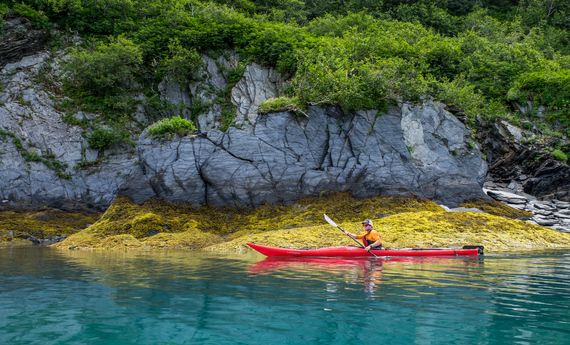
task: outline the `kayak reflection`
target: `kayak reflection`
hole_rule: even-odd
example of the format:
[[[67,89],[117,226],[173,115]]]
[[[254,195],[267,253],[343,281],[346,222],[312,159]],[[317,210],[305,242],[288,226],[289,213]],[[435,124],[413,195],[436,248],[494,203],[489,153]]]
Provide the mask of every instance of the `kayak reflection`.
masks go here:
[[[363,285],[368,297],[372,296],[374,286],[382,284],[382,273],[384,262],[393,260],[387,259],[381,259],[375,260],[359,259],[322,258],[304,257],[268,257],[248,267],[249,274],[254,276],[263,275],[278,275],[282,278],[287,279],[303,279],[309,276],[314,280],[316,274],[327,281],[326,276],[342,276],[345,284]],[[403,261],[404,258],[398,258],[398,261]]]
[[[387,257],[375,259],[361,258],[329,258],[307,257],[267,257],[248,266],[248,273],[251,277],[268,276],[281,279],[318,282],[316,281],[326,282],[328,286],[337,286],[340,281],[346,284],[346,288],[350,289],[350,285],[361,286],[366,293],[366,298],[373,298],[375,288],[389,281],[388,285],[399,284],[403,281],[412,280],[416,282],[429,280],[431,286],[455,284],[449,278],[449,274],[456,278],[456,271],[478,271],[483,263],[483,257]]]
[[[266,257],[266,258],[251,265],[248,270],[250,274],[269,274],[273,271],[284,269],[313,267],[321,269],[328,272],[342,271],[347,268],[352,267],[373,267],[377,266],[382,267],[383,263],[388,262],[417,263],[447,263],[451,262],[461,264],[470,264],[477,263],[482,260],[476,258],[463,258],[460,260],[454,257],[379,257],[378,259],[368,258],[329,258],[307,257]]]

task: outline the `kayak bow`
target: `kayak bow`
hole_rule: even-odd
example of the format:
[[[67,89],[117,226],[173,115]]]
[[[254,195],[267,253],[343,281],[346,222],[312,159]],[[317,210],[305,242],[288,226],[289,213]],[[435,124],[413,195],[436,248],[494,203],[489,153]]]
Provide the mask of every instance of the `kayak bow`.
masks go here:
[[[250,243],[246,243],[248,246],[266,256],[305,256],[328,257],[369,257],[370,253],[360,247],[350,246],[343,246],[325,247],[313,249],[303,249],[283,248],[266,246]],[[483,253],[485,247],[481,246],[465,246],[461,249],[441,248],[415,249],[411,248],[399,249],[390,249],[372,250],[377,256],[476,256]]]

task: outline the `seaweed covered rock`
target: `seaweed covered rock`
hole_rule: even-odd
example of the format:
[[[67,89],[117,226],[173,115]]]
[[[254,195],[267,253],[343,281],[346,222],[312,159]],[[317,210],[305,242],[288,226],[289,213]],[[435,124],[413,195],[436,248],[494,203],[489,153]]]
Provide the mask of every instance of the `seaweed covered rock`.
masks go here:
[[[0,211],[0,244],[25,244],[29,245],[34,244],[50,244],[62,240],[67,236],[77,233],[94,223],[99,219],[100,213],[70,212],[66,212],[55,209],[48,210],[18,211]]]
[[[511,250],[570,248],[570,234],[561,233],[554,230],[525,222],[482,213],[468,212],[437,212],[424,211],[397,214],[379,219],[373,219],[375,229],[382,234],[384,248],[429,248],[446,247],[459,248],[465,245],[483,245],[486,252],[493,252]],[[314,227],[301,227],[293,229],[284,229],[255,234],[249,234],[229,242],[218,244],[209,248],[211,250],[243,250],[249,248],[244,244],[247,242],[279,247],[296,248],[344,245],[355,245],[352,241],[329,226],[322,225]],[[348,231],[358,233],[362,231],[360,222],[342,222],[339,226]]]
[[[101,218],[87,229],[71,236],[55,246],[63,248],[114,248],[122,246],[128,248],[201,248],[252,233],[262,233],[269,230],[280,229],[291,229],[306,226],[316,226],[324,224],[323,213],[330,213],[341,219],[356,221],[374,216],[381,217],[391,214],[416,211],[445,212],[442,208],[431,201],[419,198],[376,197],[357,200],[347,192],[319,198],[305,198],[292,205],[262,203],[259,207],[197,206],[169,202],[155,198],[141,204],[136,204],[126,197],[118,197]]]
[[[292,205],[274,204],[265,203],[257,207],[195,206],[170,203],[163,200],[153,199],[138,205],[127,198],[118,198],[100,220],[87,229],[68,237],[65,241],[55,244],[54,247],[77,249],[87,248],[120,249],[179,249],[240,250],[247,249],[245,242],[284,247],[314,247],[355,244],[348,238],[325,222],[322,214],[327,213],[346,230],[358,233],[362,231],[361,221],[366,218],[374,219],[375,228],[381,232],[386,247],[421,247],[473,245],[485,245],[487,250],[553,248],[570,246],[570,235],[561,233],[522,221],[484,213],[464,212],[447,212],[435,203],[422,198],[376,197],[357,199],[346,192],[320,198],[305,198]],[[497,214],[505,213],[504,204],[487,203],[485,210]]]

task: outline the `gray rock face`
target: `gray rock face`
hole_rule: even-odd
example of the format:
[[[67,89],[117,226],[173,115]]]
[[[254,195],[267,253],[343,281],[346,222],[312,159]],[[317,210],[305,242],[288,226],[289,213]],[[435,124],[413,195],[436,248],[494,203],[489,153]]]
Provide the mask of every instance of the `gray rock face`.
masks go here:
[[[180,85],[178,82],[170,81],[170,77],[166,77],[158,86],[159,96],[161,100],[169,103],[170,107],[164,114],[160,114],[162,119],[163,118],[178,116],[188,119],[190,119],[191,115],[190,107],[192,103],[192,97],[189,92],[187,85]]]
[[[196,121],[196,125],[202,133],[210,130],[219,128],[222,124],[222,106],[216,102],[219,93],[223,93],[228,86],[225,75],[220,71],[220,67],[226,71],[238,65],[237,55],[228,52],[226,55],[228,59],[224,56],[220,56],[215,60],[208,56],[203,56],[202,58],[205,64],[205,68],[203,73],[206,77],[203,81],[191,84],[189,88],[192,98],[192,103],[199,103],[208,109],[201,114],[194,114]]]
[[[231,95],[232,103],[237,106],[235,121],[239,124],[251,124],[255,123],[258,115],[258,105],[266,99],[278,97],[282,94],[283,82],[281,76],[271,68],[261,66],[254,63],[247,66],[243,78],[232,88]]]
[[[30,56],[39,52],[45,48],[48,39],[50,35],[47,30],[35,30],[28,19],[17,16],[13,11],[5,15],[5,25],[0,30],[0,44],[0,69],[8,64],[20,61],[23,57]]]
[[[144,178],[137,178],[138,184],[131,180],[123,193],[139,202],[153,196],[196,204],[203,203],[218,205],[257,205],[263,201],[290,203],[303,197],[341,191],[351,191],[358,197],[412,193],[453,204],[468,198],[485,197],[481,189],[487,168],[477,148],[469,149],[466,139],[469,133],[462,124],[436,104],[428,102],[421,107],[392,107],[384,115],[371,110],[345,114],[335,108],[326,109],[315,107],[310,108],[308,119],[286,112],[258,116],[252,134],[233,127],[224,133],[214,130],[193,139],[187,137],[165,143],[152,141],[142,134],[137,148]],[[140,190],[148,191],[141,195]]]
[[[486,197],[481,188],[488,168],[477,145],[469,142],[469,132],[460,122],[437,103],[427,101],[421,106],[391,106],[387,112],[361,111],[346,114],[337,108],[311,107],[306,118],[287,112],[259,115],[256,110],[259,102],[269,97],[279,96],[283,82],[273,70],[254,64],[249,65],[244,76],[230,92],[231,100],[237,108],[235,118],[241,125],[230,128],[224,133],[216,129],[220,122],[215,105],[206,113],[198,116],[199,134],[170,141],[156,141],[146,137],[146,130],[140,135],[135,153],[127,146],[108,149],[104,153],[89,148],[80,128],[63,122],[64,113],[58,110],[58,98],[33,81],[44,60],[53,58],[41,52],[16,62],[0,78],[3,87],[0,96],[0,162],[0,201],[13,207],[36,206],[49,206],[62,208],[107,207],[118,194],[124,194],[139,202],[155,197],[195,204],[230,205],[257,205],[263,201],[291,203],[300,198],[341,191],[350,191],[360,197],[384,195],[414,194],[441,201],[451,206],[466,199]],[[206,57],[208,77],[204,85],[189,85],[189,92],[166,81],[161,86],[161,99],[185,106],[198,97],[211,97],[229,86],[217,66],[233,67],[237,60],[234,54],[228,58],[221,57],[216,61]],[[93,114],[79,112],[71,115],[77,118],[93,118]],[[55,74],[59,67],[56,59],[49,63]],[[136,116],[145,116],[145,109],[141,109]],[[29,154],[35,154],[37,159],[30,159]]]
[[[64,123],[62,119],[65,114],[57,110],[56,99],[33,80],[40,67],[50,55],[46,53],[40,53],[6,65],[3,71],[8,72],[0,77],[3,89],[0,93],[0,198],[3,206],[19,208],[32,207],[52,207],[64,209],[98,208],[103,209],[109,205],[116,196],[120,186],[126,182],[139,168],[134,163],[138,158],[134,153],[119,147],[113,148],[107,151],[108,155],[94,167],[83,169],[80,164],[96,160],[99,155],[99,151],[89,149],[85,139],[81,134],[81,128]],[[52,68],[57,71],[58,65],[54,64]]]

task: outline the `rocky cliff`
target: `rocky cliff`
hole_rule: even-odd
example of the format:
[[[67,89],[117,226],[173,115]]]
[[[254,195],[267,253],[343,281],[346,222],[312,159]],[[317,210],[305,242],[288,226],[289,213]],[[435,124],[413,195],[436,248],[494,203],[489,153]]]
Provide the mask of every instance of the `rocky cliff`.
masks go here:
[[[165,79],[159,86],[160,99],[176,106],[174,112],[154,113],[142,103],[133,117],[140,123],[149,124],[158,118],[180,114],[190,119],[192,106],[200,102],[208,105],[206,110],[194,115],[199,131],[196,135],[167,141],[151,140],[144,131],[133,145],[114,146],[103,151],[89,148],[86,139],[91,130],[63,119],[95,119],[98,115],[79,112],[68,114],[60,105],[63,99],[57,79],[59,60],[66,58],[60,53],[48,53],[45,48],[51,32],[33,29],[27,20],[8,13],[0,42],[0,195],[3,205],[22,207],[50,206],[64,209],[95,208],[104,209],[120,192],[139,202],[155,196],[173,201],[222,205],[258,204],[262,202],[291,202],[301,197],[349,190],[359,197],[412,193],[452,205],[463,200],[485,196],[481,188],[487,177],[489,187],[527,194],[540,199],[557,199],[569,201],[568,184],[569,168],[524,140],[524,132],[504,122],[483,126],[485,135],[478,138],[482,148],[470,136],[470,132],[440,103],[428,101],[421,105],[400,104],[391,106],[387,111],[364,111],[345,113],[334,107],[311,107],[306,118],[287,112],[260,115],[258,104],[267,98],[280,96],[286,84],[282,77],[272,69],[252,63],[242,67],[236,54],[229,52],[215,59],[204,55],[204,81],[182,86]],[[240,80],[230,85],[227,76],[229,70],[243,72]],[[225,104],[215,97],[223,93],[228,95]],[[491,168],[487,176],[487,166],[480,149],[485,153]],[[233,117],[227,118],[227,109],[233,109]]]
[[[427,101],[422,105],[391,106],[386,112],[370,111],[343,113],[340,109],[312,107],[307,118],[286,112],[260,115],[256,108],[261,100],[278,95],[282,82],[273,70],[254,64],[247,65],[243,78],[231,89],[232,101],[238,110],[235,125],[224,133],[216,129],[220,126],[220,111],[214,107],[198,117],[199,135],[168,141],[152,141],[143,131],[135,148],[117,147],[99,152],[88,147],[81,129],[62,120],[65,114],[57,108],[58,94],[41,87],[35,80],[48,61],[53,69],[57,69],[58,56],[40,53],[6,64],[3,70],[0,115],[1,138],[0,195],[5,204],[47,206],[63,208],[94,207],[105,208],[120,192],[139,202],[155,196],[169,200],[219,205],[256,204],[263,202],[292,202],[302,197],[340,191],[352,191],[356,196],[387,195],[413,193],[452,204],[469,198],[485,196],[481,190],[487,167],[477,145],[470,138],[470,132],[439,104]],[[187,103],[197,96],[196,91],[186,93],[164,81],[162,97],[174,103]],[[223,80],[223,75],[208,57],[203,57],[208,65],[209,80]],[[143,110],[136,116],[153,116]],[[82,113],[72,115],[78,118],[91,116]],[[226,87],[220,83],[212,83],[217,88]]]
[[[263,201],[290,203],[302,197],[319,195],[340,191],[350,191],[359,197],[411,193],[453,204],[474,197],[485,197],[481,189],[487,168],[482,155],[474,144],[470,142],[469,132],[458,120],[435,103],[427,102],[422,106],[392,106],[387,112],[365,111],[346,114],[336,108],[311,107],[306,118],[287,112],[259,115],[249,131],[231,127],[226,133],[213,129],[194,137],[185,137],[166,142],[154,141],[142,133],[137,146],[140,169],[123,187],[121,192],[138,202],[157,196],[168,200],[219,205],[257,205]]]

